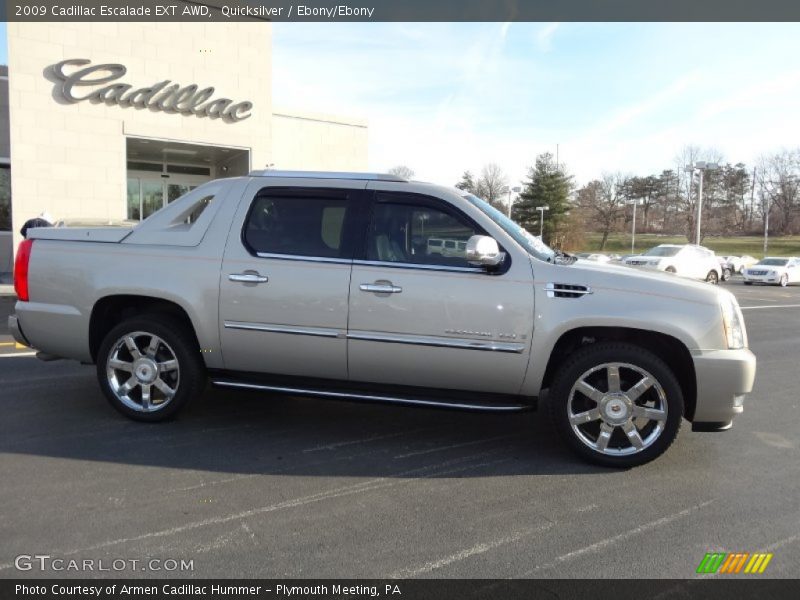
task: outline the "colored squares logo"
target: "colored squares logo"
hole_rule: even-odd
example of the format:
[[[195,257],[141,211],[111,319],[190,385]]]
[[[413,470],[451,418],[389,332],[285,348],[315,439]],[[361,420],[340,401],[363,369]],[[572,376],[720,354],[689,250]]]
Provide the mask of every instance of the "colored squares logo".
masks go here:
[[[706,554],[695,572],[705,574],[719,573],[724,574],[736,574],[740,573],[749,574],[763,574],[773,557],[773,553],[706,553]]]

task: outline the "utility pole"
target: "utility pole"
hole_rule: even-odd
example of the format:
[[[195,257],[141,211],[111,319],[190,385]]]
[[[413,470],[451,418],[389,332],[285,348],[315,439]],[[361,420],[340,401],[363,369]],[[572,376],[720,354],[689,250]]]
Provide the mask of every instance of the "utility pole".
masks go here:
[[[718,168],[717,163],[708,163],[704,161],[697,161],[691,165],[687,165],[684,170],[690,174],[689,193],[691,196],[691,178],[695,170],[700,172],[699,186],[696,215],[696,245],[700,245],[701,237],[702,204],[703,200],[703,193],[704,173],[708,170],[714,170]]]

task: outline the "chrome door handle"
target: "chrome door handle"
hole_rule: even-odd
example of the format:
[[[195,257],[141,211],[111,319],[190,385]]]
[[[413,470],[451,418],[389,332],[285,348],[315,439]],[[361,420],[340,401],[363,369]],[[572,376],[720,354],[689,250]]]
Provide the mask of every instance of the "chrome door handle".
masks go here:
[[[380,293],[402,293],[402,288],[394,285],[390,283],[376,283],[378,282],[370,284],[366,283],[360,284],[360,290],[365,292]]]
[[[263,283],[268,282],[268,276],[263,276],[257,273],[235,273],[228,276],[229,280],[234,282],[251,283]]]

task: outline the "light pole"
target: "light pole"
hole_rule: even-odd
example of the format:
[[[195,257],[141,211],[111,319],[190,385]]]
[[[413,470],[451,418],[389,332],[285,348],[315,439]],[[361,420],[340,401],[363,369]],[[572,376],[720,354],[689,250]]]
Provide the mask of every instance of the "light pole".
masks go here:
[[[703,198],[703,184],[705,171],[710,170],[714,170],[718,168],[717,163],[710,163],[703,161],[697,161],[692,164],[685,167],[685,171],[693,175],[695,170],[699,171],[700,175],[697,204],[696,225],[696,244],[700,246],[701,236],[702,202]],[[691,193],[691,179],[690,181],[689,189]]]
[[[543,227],[544,211],[550,211],[549,206],[538,206],[537,205],[536,210],[540,212],[540,240],[542,240],[543,236]]]
[[[512,192],[516,194],[521,193],[521,187],[517,187],[509,188],[508,191],[507,215],[510,220],[511,216],[511,210],[512,206],[511,197]]]
[[[631,249],[631,253],[634,254],[635,252],[635,242],[636,220],[636,208],[638,204],[641,204],[641,199],[634,199],[629,202],[633,207],[632,230]]]

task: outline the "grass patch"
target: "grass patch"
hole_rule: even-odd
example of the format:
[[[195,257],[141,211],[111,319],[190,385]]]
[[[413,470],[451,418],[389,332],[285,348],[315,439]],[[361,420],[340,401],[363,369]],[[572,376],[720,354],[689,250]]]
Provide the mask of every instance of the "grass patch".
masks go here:
[[[747,254],[758,258],[763,257],[763,237],[757,236],[736,236],[732,237],[706,237],[701,244],[722,255],[735,255],[739,256]],[[800,236],[786,236],[782,237],[769,237],[767,255],[772,256],[800,256]],[[636,234],[635,252],[639,253],[660,244],[687,244],[686,236],[677,236],[654,234]],[[622,234],[616,233],[609,236],[604,251],[610,253],[627,254],[631,252],[631,234]],[[585,247],[581,251],[600,251],[600,246],[603,234],[589,233],[585,237]]]

